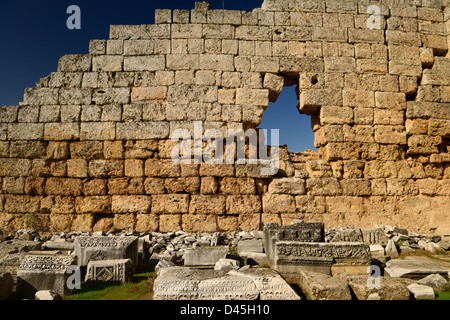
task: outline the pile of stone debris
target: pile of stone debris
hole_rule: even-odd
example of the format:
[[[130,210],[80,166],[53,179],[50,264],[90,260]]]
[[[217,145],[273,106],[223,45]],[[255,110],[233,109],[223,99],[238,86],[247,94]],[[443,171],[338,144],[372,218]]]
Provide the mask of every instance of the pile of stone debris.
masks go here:
[[[295,219],[290,226],[267,224],[264,231],[192,234],[182,231],[163,233],[110,232],[104,233],[60,232],[45,236],[33,230],[20,230],[14,235],[0,235],[0,299],[9,299],[13,291],[16,299],[56,299],[69,293],[72,288],[67,284],[71,281],[127,282],[136,271],[154,267],[157,271],[157,277],[154,283],[154,299],[228,300],[235,299],[254,300],[298,300],[307,297],[315,300],[326,299],[330,300],[371,299],[392,300],[431,299],[435,297],[435,292],[449,291],[450,261],[446,255],[450,248],[450,241],[439,236],[429,236],[411,233],[403,229],[387,226],[372,229],[344,228],[331,229],[325,232],[323,223],[305,223]],[[432,255],[441,254],[441,259],[427,260],[412,254],[416,251]],[[406,254],[410,257],[395,259]]]

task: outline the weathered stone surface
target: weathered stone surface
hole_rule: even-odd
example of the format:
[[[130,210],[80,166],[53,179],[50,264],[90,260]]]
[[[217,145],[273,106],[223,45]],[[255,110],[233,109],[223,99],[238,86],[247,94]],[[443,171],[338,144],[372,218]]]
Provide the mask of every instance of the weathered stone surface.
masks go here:
[[[438,274],[433,274],[417,281],[417,284],[431,287],[434,291],[441,292],[448,291],[449,287],[450,289],[450,285],[449,283],[442,275]]]
[[[386,275],[392,277],[396,277],[416,279],[421,279],[431,274],[439,274],[445,277],[448,277],[448,272],[450,272],[450,268],[447,268],[437,264],[427,261],[410,259],[404,260],[397,259],[388,261],[384,270]]]
[[[306,293],[310,299],[315,300],[352,300],[350,290],[346,282],[338,278],[334,278],[328,275],[321,273],[310,272],[304,271],[299,272],[299,284],[304,293]]]
[[[253,281],[245,277],[237,275],[227,275],[224,271],[204,270],[199,270],[188,268],[173,267],[162,269],[154,283],[153,289],[154,291],[154,300],[254,300],[259,297],[259,293]]]
[[[375,244],[386,245],[389,239],[381,228],[376,228],[374,229],[362,229],[361,231],[363,235],[364,242],[365,242],[369,244]]]
[[[360,229],[347,229],[337,233],[330,242],[362,242],[363,240],[363,236]]]
[[[130,259],[133,263],[133,268],[136,268],[138,263],[138,237],[124,237],[110,236],[106,237],[86,236],[80,236],[75,239],[75,253],[78,258],[78,266],[87,266],[90,261],[116,260],[121,259]]]
[[[237,248],[238,253],[244,252],[248,252],[263,253],[263,241],[258,239],[254,239],[250,240],[243,240],[239,241]]]
[[[311,1],[267,0],[252,12],[233,10],[211,10],[207,4],[196,4],[193,10],[156,10],[155,24],[111,26],[108,40],[94,40],[89,43],[89,54],[64,56],[59,61],[58,70],[39,81],[34,88],[25,88],[23,104],[0,108],[0,212],[2,217],[14,216],[1,228],[13,228],[25,214],[43,211],[53,214],[82,214],[73,221],[93,221],[102,224],[94,215],[105,212],[117,214],[109,228],[132,228],[136,217],[151,213],[167,215],[160,220],[173,223],[138,224],[140,229],[186,228],[190,230],[256,229],[260,222],[288,220],[297,215],[317,214],[333,228],[344,224],[364,228],[387,224],[404,224],[418,232],[433,230],[444,236],[450,228],[444,213],[449,157],[447,143],[450,136],[450,83],[448,79],[448,6],[434,1],[414,1],[407,6],[377,3],[382,16],[372,15],[370,4],[343,0]],[[282,146],[277,174],[263,174],[264,164],[195,164],[193,170],[182,170],[170,160],[175,141],[169,139],[179,128],[199,142],[205,132],[226,135],[226,129],[256,129],[270,103],[276,101],[285,86],[297,86],[300,112],[311,116],[317,152],[292,153]],[[77,197],[75,209],[61,210],[50,197]],[[177,205],[170,205],[170,197],[152,197],[166,194],[183,196]],[[57,219],[49,219],[48,228],[62,228]],[[363,232],[364,242],[388,244],[386,240],[367,239]],[[194,133],[194,121],[201,121],[203,126]],[[115,196],[113,209],[108,205],[108,196]],[[82,228],[91,229],[88,222]]]
[[[12,277],[10,273],[0,272],[0,300],[7,300],[10,298],[12,291],[14,287],[14,282]]]
[[[246,270],[232,271],[228,273],[232,275],[237,275],[251,279],[252,279],[256,286],[259,291],[259,300],[300,300],[300,298],[296,292],[292,288],[281,276],[279,273],[274,270],[265,268],[251,268]]]
[[[216,247],[199,247],[191,249],[186,250],[184,258],[184,265],[189,266],[213,266],[221,259],[225,258],[229,250],[228,246],[220,246]]]
[[[410,300],[410,293],[407,287],[412,281],[408,279],[396,279],[385,277],[371,278],[367,275],[362,275],[342,274],[338,277],[347,283],[358,300],[367,300],[371,294],[377,293],[381,300]],[[379,286],[373,281],[379,281]],[[369,288],[368,284],[376,286]]]
[[[49,290],[42,290],[35,293],[35,300],[42,300],[47,301],[60,300],[62,299],[60,295],[53,291]]]
[[[240,267],[240,262],[236,260],[230,259],[219,259],[214,266],[214,270],[219,271],[223,271],[238,270]]]
[[[52,290],[62,296],[66,294],[70,291],[66,284],[67,280],[70,275],[67,271],[69,266],[76,264],[76,258],[69,256],[27,255],[23,260],[19,268],[17,275],[17,294],[22,297],[29,298],[33,298],[37,291],[46,290]]]
[[[412,284],[408,286],[408,288],[413,295],[416,300],[432,300],[435,298],[435,294],[432,288],[428,286],[417,284]]]
[[[391,239],[390,239],[385,249],[386,253],[386,255],[390,256],[392,258],[396,258],[400,255],[399,254],[394,241]]]
[[[275,249],[276,242],[283,241],[320,242],[324,241],[324,224],[320,223],[299,223],[288,226],[280,226],[279,224],[272,223],[264,225],[264,249],[270,262],[274,263]]]
[[[87,268],[86,278],[85,281],[102,282],[117,282],[124,283],[130,280],[132,275],[133,265],[133,261],[130,259],[121,259],[119,260],[111,260],[93,261],[89,261]]]
[[[274,268],[282,274],[295,274],[303,270],[309,271],[313,271],[327,274],[331,274],[331,265],[340,266],[365,266],[371,263],[370,247],[365,243],[351,242],[322,243],[318,242],[302,242],[280,241],[275,243],[274,256]]]

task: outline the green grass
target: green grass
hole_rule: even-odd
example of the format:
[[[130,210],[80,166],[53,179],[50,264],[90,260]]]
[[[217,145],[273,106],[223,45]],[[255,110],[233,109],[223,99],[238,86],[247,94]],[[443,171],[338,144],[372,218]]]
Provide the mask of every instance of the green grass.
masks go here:
[[[83,283],[80,290],[75,290],[69,295],[64,298],[66,300],[151,300],[153,296],[153,281],[157,272],[152,271],[148,271],[139,274],[135,274],[130,282],[122,284],[94,283]]]

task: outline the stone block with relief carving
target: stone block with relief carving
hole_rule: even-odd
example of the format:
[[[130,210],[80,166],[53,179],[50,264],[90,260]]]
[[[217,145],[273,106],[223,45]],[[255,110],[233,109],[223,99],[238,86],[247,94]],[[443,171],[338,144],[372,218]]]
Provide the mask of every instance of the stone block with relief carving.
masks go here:
[[[94,261],[90,261],[87,268],[86,281],[101,282],[117,282],[124,283],[130,280],[132,275],[133,263],[130,259],[121,259],[119,260],[112,260]]]

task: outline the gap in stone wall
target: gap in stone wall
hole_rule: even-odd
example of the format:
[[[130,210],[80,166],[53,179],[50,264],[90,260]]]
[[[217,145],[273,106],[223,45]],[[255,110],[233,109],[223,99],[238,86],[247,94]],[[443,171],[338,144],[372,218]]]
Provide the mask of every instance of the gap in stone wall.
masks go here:
[[[264,112],[259,129],[267,129],[266,145],[271,145],[271,129],[278,129],[280,136],[279,146],[287,145],[289,151],[296,152],[303,152],[307,150],[319,151],[314,145],[314,133],[311,127],[311,116],[306,115],[299,112],[297,107],[299,102],[298,95],[298,82],[291,78],[285,77],[285,85],[280,95],[276,101],[270,103],[268,109]]]

